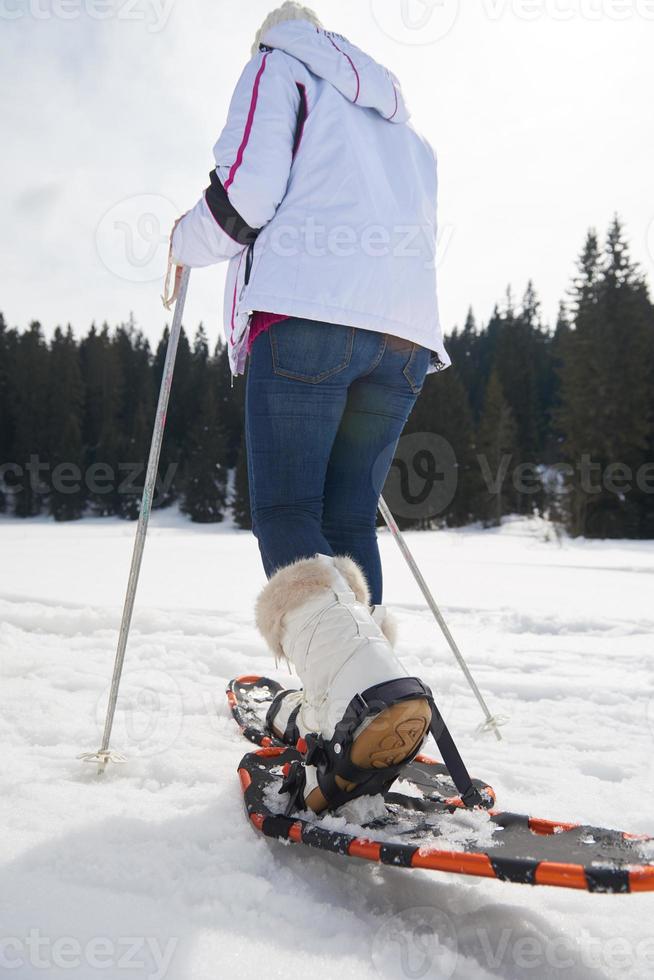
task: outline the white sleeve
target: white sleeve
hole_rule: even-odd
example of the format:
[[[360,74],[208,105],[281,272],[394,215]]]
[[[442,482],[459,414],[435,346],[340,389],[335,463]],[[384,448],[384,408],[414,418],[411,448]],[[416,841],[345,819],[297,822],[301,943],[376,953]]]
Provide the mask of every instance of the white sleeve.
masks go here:
[[[232,98],[226,125],[214,148],[216,168],[210,175],[210,185],[200,201],[179,222],[173,236],[172,250],[175,264],[197,267],[228,260],[254,241],[259,231],[274,215],[285,194],[291,166],[301,97],[290,66],[290,60],[282,52],[266,50],[257,54],[245,67]]]
[[[208,266],[231,258],[242,250],[243,246],[229,236],[219,225],[209,209],[204,195],[191,210],[179,222],[173,235],[172,244],[173,261],[178,265],[183,265],[191,268]]]
[[[251,227],[260,229],[272,219],[286,192],[292,161],[301,95],[293,75],[292,60],[281,51],[263,50],[248,63],[237,85],[230,107],[227,123],[214,148],[217,173],[234,208]]]

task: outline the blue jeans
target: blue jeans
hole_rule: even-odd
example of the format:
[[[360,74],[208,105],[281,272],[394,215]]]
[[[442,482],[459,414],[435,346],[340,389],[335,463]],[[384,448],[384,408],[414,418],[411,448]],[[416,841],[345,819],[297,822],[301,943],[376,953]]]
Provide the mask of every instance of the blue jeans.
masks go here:
[[[415,343],[368,330],[294,318],[276,324],[255,339],[250,356],[246,394],[246,438],[252,519],[266,575],[298,559],[321,554],[348,554],[364,569],[374,605],[382,602],[382,572],[376,534],[377,506],[401,433],[423,385],[429,361],[429,351]]]

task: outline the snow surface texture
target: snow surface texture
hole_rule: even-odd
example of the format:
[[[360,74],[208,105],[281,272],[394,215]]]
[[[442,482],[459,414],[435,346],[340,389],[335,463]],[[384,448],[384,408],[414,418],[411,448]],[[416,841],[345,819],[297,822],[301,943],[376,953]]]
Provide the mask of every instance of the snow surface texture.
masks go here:
[[[74,756],[98,748],[135,526],[113,520],[89,520],[70,525],[0,518],[0,733],[3,749],[0,773],[0,972],[16,977],[200,980],[310,976],[324,978],[642,978],[654,976],[654,895],[605,896],[381,867],[270,841],[254,833],[245,818],[235,767],[248,746],[229,716],[224,694],[226,681],[239,673],[266,673],[284,681],[253,625],[252,604],[264,581],[254,538],[227,526],[197,528],[169,513],[155,515],[147,544],[112,746],[130,760],[99,777]],[[493,710],[510,717],[502,743],[475,733],[481,713],[389,534],[380,533],[388,602],[400,621],[399,653],[408,669],[429,683],[473,773],[494,785],[501,809],[654,833],[654,714],[652,664],[654,546],[650,543],[557,542],[541,523],[514,521],[498,531],[412,533],[407,538]]]

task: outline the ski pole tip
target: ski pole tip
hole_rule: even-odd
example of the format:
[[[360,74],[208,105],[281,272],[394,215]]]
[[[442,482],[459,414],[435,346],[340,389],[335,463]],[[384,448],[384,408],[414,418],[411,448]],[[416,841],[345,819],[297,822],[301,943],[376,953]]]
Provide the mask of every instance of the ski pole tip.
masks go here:
[[[82,753],[76,757],[85,763],[98,764],[97,775],[102,775],[106,770],[107,766],[111,763],[118,765],[126,763],[127,759],[124,755],[107,750],[99,750],[95,752]]]
[[[477,729],[477,733],[481,734],[492,731],[498,741],[503,741],[502,735],[499,729],[508,723],[509,719],[507,716],[499,715],[492,716],[489,716],[486,721],[479,725]]]

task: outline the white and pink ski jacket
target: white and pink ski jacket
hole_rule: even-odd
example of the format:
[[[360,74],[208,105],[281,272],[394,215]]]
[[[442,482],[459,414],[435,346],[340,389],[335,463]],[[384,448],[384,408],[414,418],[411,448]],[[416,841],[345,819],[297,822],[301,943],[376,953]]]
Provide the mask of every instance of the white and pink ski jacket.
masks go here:
[[[450,363],[443,344],[438,311],[435,259],[437,227],[437,167],[433,149],[409,124],[409,114],[396,77],[343,37],[318,29],[307,21],[287,21],[266,33],[260,51],[246,66],[233,94],[227,124],[214,148],[216,166],[206,193],[178,225],[172,242],[175,262],[195,268],[229,259],[224,314],[232,373],[243,373],[251,313],[257,311],[301,317],[388,333],[420,344],[434,351],[430,371],[440,370]]]

